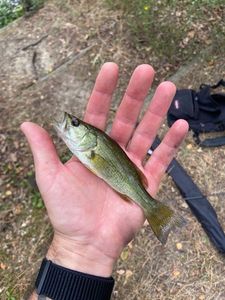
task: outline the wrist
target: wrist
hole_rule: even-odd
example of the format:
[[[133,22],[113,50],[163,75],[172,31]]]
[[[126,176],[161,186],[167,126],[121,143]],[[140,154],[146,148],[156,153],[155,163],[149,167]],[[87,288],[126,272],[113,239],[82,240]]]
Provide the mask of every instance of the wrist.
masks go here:
[[[50,260],[56,264],[69,269],[92,275],[104,277],[110,277],[112,273],[113,267],[115,261],[113,258],[109,257],[103,253],[97,248],[93,245],[80,243],[62,236],[55,234],[52,242],[46,255],[46,259]]]

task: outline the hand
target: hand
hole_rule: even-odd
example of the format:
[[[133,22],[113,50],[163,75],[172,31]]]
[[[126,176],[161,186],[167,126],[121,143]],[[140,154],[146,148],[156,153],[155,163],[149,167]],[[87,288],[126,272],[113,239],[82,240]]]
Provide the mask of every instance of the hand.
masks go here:
[[[141,208],[134,203],[126,202],[104,182],[88,170],[74,156],[64,165],[59,159],[52,141],[47,132],[36,124],[26,122],[20,125],[29,142],[34,158],[37,183],[46,206],[48,214],[54,230],[54,237],[48,252],[47,257],[60,265],[83,272],[106,277],[111,275],[113,264],[126,244],[131,240],[144,221],[144,216]],[[121,103],[116,114],[110,134],[125,150],[128,155],[142,171],[148,180],[149,185],[148,192],[154,197],[167,167],[188,130],[187,122],[183,120],[177,121],[170,129],[147,163],[143,166],[143,160],[147,151],[151,145],[169,107],[175,93],[175,86],[170,82],[164,82],[159,85],[151,102],[143,118],[136,129],[135,127],[138,116],[148,91],[153,81],[154,71],[150,65],[141,65],[135,69]],[[84,120],[101,129],[105,129],[110,104],[116,85],[118,77],[118,67],[113,63],[105,63],[98,76],[86,110]]]

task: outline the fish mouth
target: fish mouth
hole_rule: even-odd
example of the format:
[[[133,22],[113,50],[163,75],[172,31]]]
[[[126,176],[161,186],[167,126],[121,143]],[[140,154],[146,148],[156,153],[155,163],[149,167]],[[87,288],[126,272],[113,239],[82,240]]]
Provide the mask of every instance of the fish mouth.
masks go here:
[[[68,121],[72,119],[72,115],[70,113],[63,111],[58,111],[52,118],[52,124],[58,132],[62,132],[66,130],[67,129],[67,125],[71,122]]]
[[[52,118],[52,119],[54,123],[54,124],[59,125],[63,125],[61,124],[65,123],[67,113],[62,111],[60,111],[56,113]]]

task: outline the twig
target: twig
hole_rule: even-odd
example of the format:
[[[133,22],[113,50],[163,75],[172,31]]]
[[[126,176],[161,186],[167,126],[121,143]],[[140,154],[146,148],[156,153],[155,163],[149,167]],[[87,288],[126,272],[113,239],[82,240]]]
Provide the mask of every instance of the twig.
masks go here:
[[[57,72],[62,71],[60,70],[65,69],[77,59],[78,59],[83,56],[87,52],[95,46],[95,44],[92,45],[86,48],[81,50],[78,54],[71,55],[66,61],[64,61],[57,66],[55,68],[52,72],[45,76],[39,79],[39,81],[43,81],[47,79],[51,76]]]
[[[48,34],[47,34],[43,36],[35,42],[32,43],[22,48],[23,51],[27,50],[28,48],[33,47],[37,45],[43,41],[41,40],[43,40],[48,37]]]
[[[35,80],[38,80],[38,74],[36,64],[37,53],[35,50],[33,53],[32,61],[32,65],[35,77]]]

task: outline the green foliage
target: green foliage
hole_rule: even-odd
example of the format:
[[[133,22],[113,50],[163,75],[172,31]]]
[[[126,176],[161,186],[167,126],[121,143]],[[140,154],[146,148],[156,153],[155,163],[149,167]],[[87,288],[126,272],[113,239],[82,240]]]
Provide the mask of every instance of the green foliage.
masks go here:
[[[46,0],[20,0],[23,6],[25,12],[29,13],[30,12],[34,12],[43,7],[44,5],[44,1]]]
[[[29,193],[29,198],[34,209],[40,209],[44,208],[44,204],[41,196],[36,182],[35,175],[33,171],[31,171],[27,173],[27,177],[22,183],[21,181],[21,186],[23,186],[23,188],[28,189]]]
[[[36,191],[32,191],[31,199],[32,207],[37,209],[41,209],[44,208],[44,204],[42,199],[40,193]]]
[[[176,23],[174,21],[174,17],[170,12],[172,7],[176,4],[175,0],[160,1],[148,0],[135,0],[131,1],[127,0],[120,1],[116,1],[110,4],[115,8],[119,8],[123,10],[125,18],[128,24],[131,31],[133,40],[136,47],[144,45],[155,51],[159,57],[163,56],[167,56],[171,59],[175,53],[177,49],[177,45],[182,38],[183,34],[183,28],[177,29]]]
[[[6,299],[9,300],[16,300],[16,299],[13,295],[12,291],[11,290],[7,290],[6,293]]]
[[[0,0],[0,28],[4,27],[5,26],[16,19],[24,15],[25,14],[29,14],[34,12],[41,8],[44,4],[44,0]]]
[[[23,7],[20,3],[11,1],[9,0],[0,0],[0,28],[5,26],[9,23],[21,16],[23,15]]]
[[[139,51],[143,51],[143,46],[151,52],[155,53],[160,58],[170,63],[175,63],[181,59],[184,60],[194,53],[194,51],[197,50],[200,44],[194,32],[192,37],[193,24],[198,23],[201,25],[201,22],[208,22],[209,15],[213,8],[218,7],[224,3],[224,0],[166,0],[162,1],[146,0],[105,0],[112,9],[118,9],[123,12],[123,16],[130,29],[133,44]]]

